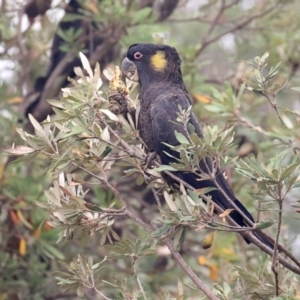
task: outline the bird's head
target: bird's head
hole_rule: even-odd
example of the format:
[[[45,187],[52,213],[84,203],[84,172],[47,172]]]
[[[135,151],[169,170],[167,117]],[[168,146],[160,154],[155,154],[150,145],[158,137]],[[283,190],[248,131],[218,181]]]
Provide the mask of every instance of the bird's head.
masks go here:
[[[142,87],[144,84],[153,82],[166,81],[174,83],[178,82],[182,83],[182,78],[180,68],[181,61],[175,48],[166,45],[154,44],[133,44],[128,48],[127,54],[122,63],[121,66],[122,71],[127,78],[135,82],[139,82]]]

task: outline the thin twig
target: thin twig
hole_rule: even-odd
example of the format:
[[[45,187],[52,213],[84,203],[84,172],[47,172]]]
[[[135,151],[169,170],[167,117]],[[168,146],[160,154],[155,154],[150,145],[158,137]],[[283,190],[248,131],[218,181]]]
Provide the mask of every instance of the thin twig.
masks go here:
[[[278,193],[279,197],[278,202],[279,207],[278,218],[278,223],[276,236],[274,246],[274,251],[272,259],[272,267],[271,267],[274,274],[275,280],[275,284],[276,292],[275,296],[279,296],[280,289],[279,282],[279,271],[278,252],[278,246],[281,229],[282,223],[282,210],[283,206],[282,189],[281,183],[278,183]]]
[[[278,109],[276,100],[276,96],[274,94],[272,98],[274,99],[273,102],[268,94],[264,94],[264,95],[268,100],[272,107],[275,111],[280,121],[282,126],[285,127],[286,127],[286,126]]]
[[[288,256],[296,265],[294,265],[283,257],[278,255],[279,262],[286,267],[292,271],[300,275],[300,262],[286,249],[282,245],[278,244],[278,249]],[[129,154],[130,156],[135,157],[141,160],[145,160],[145,154],[139,155],[123,140],[121,138],[107,123],[101,115],[99,115],[101,121],[104,125],[108,127],[109,131],[120,143],[124,147],[123,151]],[[254,236],[253,232],[245,231],[246,232],[241,231],[240,234],[258,247],[263,251],[273,257],[273,250],[260,241],[257,237]],[[193,191],[196,189],[169,171],[164,171],[164,173],[173,179],[177,182],[181,183],[187,188]],[[125,202],[118,191],[106,181],[105,183],[107,187],[111,189],[114,194],[116,198],[120,199],[124,206],[126,206]],[[250,226],[254,225],[252,221],[246,216],[243,213],[234,203],[233,205],[239,213],[240,213]],[[142,226],[143,222],[128,210],[127,209],[126,214],[135,221]],[[256,229],[257,232],[261,234],[261,236],[269,240],[274,243],[274,239],[259,229]],[[232,225],[238,227],[239,225],[229,216],[226,217],[228,222]],[[219,214],[225,211],[220,207],[214,203],[216,210]],[[233,202],[223,190],[218,186],[221,192],[223,192],[227,200],[231,203]],[[154,160],[153,164],[158,167],[162,165],[159,162]],[[205,195],[201,195],[205,202],[209,200]],[[102,180],[104,178],[99,178]]]
[[[218,300],[218,299],[212,292],[198,277],[193,271],[187,264],[179,253],[173,250],[173,247],[172,242],[169,238],[168,240],[163,241],[168,247],[172,254],[174,258],[179,264],[182,268],[192,280],[195,284],[209,299],[214,300]],[[127,211],[129,217],[131,218],[139,224],[150,233],[152,232],[152,228],[147,224],[133,214],[129,211]]]
[[[107,297],[94,286],[89,286],[91,285],[83,284],[88,288],[94,290],[95,292],[101,296],[106,300],[112,300],[114,299],[110,298]]]
[[[288,256],[295,264],[294,266],[291,262],[280,256],[278,256],[279,262],[286,267],[292,271],[300,275],[300,264],[299,260],[292,255],[289,251],[282,246],[283,245],[278,244],[278,249]],[[245,232],[240,232],[240,234],[258,247],[263,251],[272,257],[274,251],[263,243],[256,237],[254,236],[252,232],[247,231]],[[183,184],[187,189],[196,190],[192,186],[185,182],[169,171],[163,171],[170,177],[178,182]],[[268,239],[272,242],[276,242],[272,238],[261,230],[260,229],[256,229],[264,238]],[[229,223],[234,226],[240,226],[231,218],[229,214],[226,218]],[[222,208],[215,203],[214,204],[216,211],[220,214],[224,212]],[[208,201],[207,197],[203,195],[200,196],[206,201]],[[226,200],[231,201],[229,197],[225,194]],[[246,217],[249,221],[249,223],[254,223],[250,219]],[[240,209],[236,209],[240,213],[242,213]],[[156,164],[159,166],[159,163]]]
[[[174,251],[172,246],[172,242],[170,241],[165,241],[166,244],[172,253],[175,259],[196,285],[209,299],[214,300],[218,300],[218,299],[211,291],[197,276],[192,270],[186,263],[183,259],[179,253]],[[81,169],[97,179],[103,184],[107,186],[113,193],[116,198],[126,207],[126,210],[123,212],[134,221],[150,233],[152,232],[152,228],[147,224],[145,223],[139,218],[130,211],[128,209],[125,201],[122,197],[120,193],[107,181],[103,178],[96,175],[91,172],[83,167],[79,166]]]
[[[156,192],[155,188],[151,187],[151,190],[156,200],[158,207],[159,207],[163,206],[161,204],[161,202],[158,195],[157,194],[157,190]]]
[[[209,299],[214,300],[218,300],[218,296],[217,298],[213,293],[199,278],[193,271],[182,257],[180,253],[174,251],[172,242],[169,238],[168,240],[164,242],[168,247],[177,263],[179,264],[186,273],[192,280],[196,285]]]
[[[278,2],[264,11],[263,11],[259,13],[255,14],[247,19],[239,23],[232,28],[229,29],[221,33],[210,39],[202,40],[201,47],[198,51],[197,51],[195,56],[199,56],[204,50],[206,48],[211,44],[218,40],[222,37],[230,33],[232,33],[241,29],[246,26],[253,21],[253,20],[258,19],[270,13],[280,6],[282,1],[278,1]]]
[[[235,110],[234,113],[235,117],[242,123],[246,125],[248,127],[266,136],[270,136],[270,133],[266,131],[259,126],[254,125],[251,121],[242,116],[241,112],[239,110]]]
[[[263,94],[267,99],[271,105],[274,110],[275,110],[280,121],[283,127],[285,127],[285,125],[278,109],[276,99],[276,94],[272,95],[271,96],[267,88],[268,80],[265,79],[263,75],[263,72],[264,66],[259,64],[258,69],[260,76],[260,80],[262,83],[263,88],[264,86]],[[283,88],[287,82],[287,80],[284,85],[281,87]],[[271,98],[272,96],[273,100]]]
[[[137,273],[136,266],[137,257],[135,256],[133,256],[132,259],[132,269],[138,285],[141,292],[143,296],[144,300],[147,300],[147,298],[144,290],[140,281],[139,277]]]
[[[77,293],[68,293],[70,294],[62,293],[58,293],[60,294],[56,294],[52,296],[44,296],[44,299],[47,300],[53,300],[67,298],[65,299],[69,298],[73,298],[72,299],[76,297],[77,297]]]
[[[207,32],[203,38],[202,39],[202,45],[206,44],[207,40],[211,34],[214,30],[219,20],[223,13],[226,9],[225,2],[226,4],[226,0],[221,0],[221,4],[220,8]]]
[[[20,66],[21,64],[20,73],[21,73],[18,90],[19,88],[20,92],[23,88],[23,85],[26,80],[28,77],[29,70],[28,59],[28,51],[25,45],[22,30],[22,20],[24,13],[25,9],[25,5],[23,5],[18,11],[18,13],[17,34],[16,34],[18,46],[20,51]]]

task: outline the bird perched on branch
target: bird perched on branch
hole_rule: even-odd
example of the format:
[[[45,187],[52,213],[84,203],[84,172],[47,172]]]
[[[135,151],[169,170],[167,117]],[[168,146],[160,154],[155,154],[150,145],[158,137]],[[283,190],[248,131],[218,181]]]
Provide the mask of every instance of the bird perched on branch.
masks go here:
[[[79,51],[83,51],[90,60],[92,66],[97,60],[102,68],[113,61],[118,56],[119,48],[117,45],[121,37],[125,32],[123,21],[118,22],[113,18],[107,16],[105,11],[109,1],[91,0],[69,0],[65,8],[65,17],[58,23],[58,28],[53,39],[49,67],[44,77],[40,77],[36,79],[33,90],[26,97],[26,107],[24,115],[27,117],[30,112],[38,121],[43,121],[52,111],[51,106],[45,101],[54,97],[58,94],[60,89],[66,86],[68,82],[67,78],[76,76],[73,69],[81,64],[78,54]],[[179,0],[137,0],[137,10],[150,6],[157,15],[157,22],[162,22],[170,16],[178,4]],[[51,0],[30,0],[26,7],[26,13],[30,19],[44,13],[51,4]],[[130,10],[131,0],[127,8]]]
[[[139,128],[141,136],[147,147],[148,152],[154,152],[159,156],[163,164],[168,165],[176,161],[179,157],[179,153],[173,149],[167,145],[175,146],[180,144],[176,137],[175,130],[188,138],[189,133],[184,129],[182,125],[177,123],[178,114],[180,113],[180,108],[187,111],[191,105],[191,100],[182,78],[180,66],[181,62],[180,58],[175,48],[166,45],[146,44],[134,44],[128,50],[127,54],[122,63],[121,68],[124,74],[127,78],[140,83],[140,95],[141,105],[139,123]],[[248,219],[254,223],[254,219],[241,202],[237,200],[232,190],[220,170],[216,174],[216,183],[211,180],[199,180],[202,175],[184,171],[178,171],[173,173],[179,178],[187,183],[195,189],[201,189],[211,187],[216,188],[208,193],[214,203],[224,210],[228,209],[232,209],[230,216],[239,226],[246,227],[252,226]],[[189,116],[189,122],[192,126],[199,137],[203,138],[202,130],[192,110]],[[208,157],[200,161],[199,169],[203,173],[209,174],[212,170],[211,159]],[[256,232],[255,235],[258,239],[270,247],[271,243]],[[167,180],[168,184],[174,185],[176,181],[169,177]]]
[[[100,29],[89,19],[85,17],[84,12],[97,13],[97,1],[93,0],[70,0],[65,9],[65,15],[58,25],[58,29],[54,36],[51,49],[50,63],[47,72],[45,76],[37,78],[34,85],[34,89],[29,96],[33,95],[34,98],[26,109],[25,116],[32,114],[39,121],[43,121],[46,117],[52,111],[50,106],[45,100],[55,96],[62,87],[66,86],[68,82],[67,77],[75,77],[74,68],[81,64],[78,54],[80,50],[85,52],[89,57],[97,47],[102,44],[104,38],[96,35]],[[68,33],[72,32],[76,38],[73,42],[72,47],[67,45],[64,35]],[[107,60],[111,61],[111,55],[105,60],[101,59],[100,63],[104,65],[107,63]]]

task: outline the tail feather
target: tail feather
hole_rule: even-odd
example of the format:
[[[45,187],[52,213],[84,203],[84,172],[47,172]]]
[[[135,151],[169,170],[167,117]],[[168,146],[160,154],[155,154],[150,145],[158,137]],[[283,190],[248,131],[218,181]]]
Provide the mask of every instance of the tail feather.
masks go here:
[[[274,249],[274,243],[267,239],[259,233],[258,232],[254,232],[254,236],[264,244],[271,249]]]
[[[251,225],[244,218],[227,199],[224,195],[211,181],[207,180],[203,180],[199,181],[197,176],[195,174],[187,172],[176,172],[176,176],[177,176],[191,185],[196,189],[200,189],[208,187],[216,187],[216,189],[208,193],[212,197],[212,201],[225,210],[228,209],[234,209],[230,214],[230,216],[239,226],[244,227],[250,227]],[[220,172],[217,176],[217,181],[219,186],[234,203],[243,214],[254,223],[255,221],[250,213],[240,201],[236,199],[234,194],[223,175]],[[271,249],[274,248],[274,244],[270,241],[257,232],[254,232],[255,237]],[[248,239],[244,237],[244,239],[248,244],[251,243]]]

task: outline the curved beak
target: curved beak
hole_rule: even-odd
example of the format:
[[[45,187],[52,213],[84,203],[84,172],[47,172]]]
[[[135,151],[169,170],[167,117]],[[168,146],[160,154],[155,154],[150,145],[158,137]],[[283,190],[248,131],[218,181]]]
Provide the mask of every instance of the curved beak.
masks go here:
[[[137,72],[137,68],[134,62],[133,62],[126,57],[125,57],[121,65],[121,69],[123,73],[129,80],[137,82],[139,81],[138,73]]]

